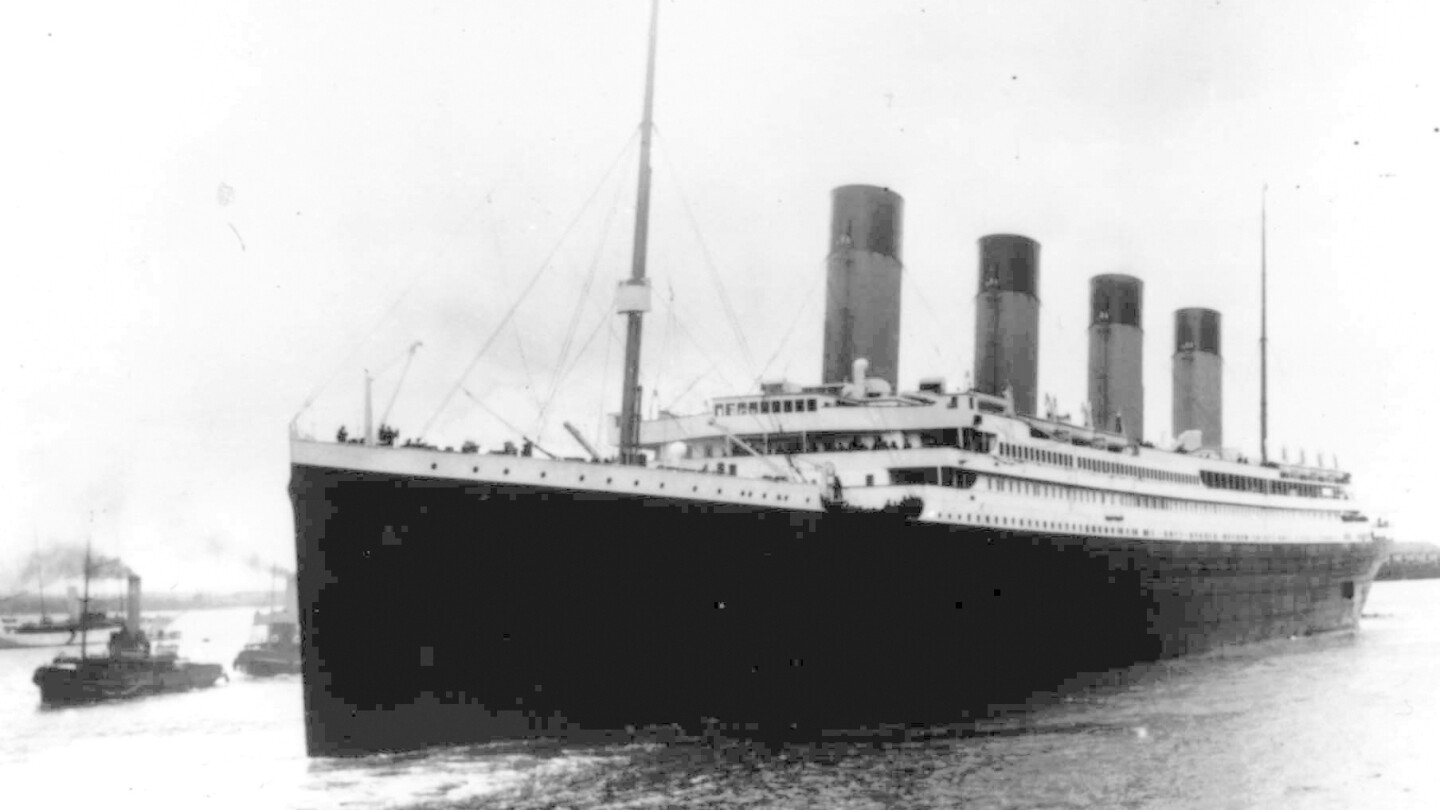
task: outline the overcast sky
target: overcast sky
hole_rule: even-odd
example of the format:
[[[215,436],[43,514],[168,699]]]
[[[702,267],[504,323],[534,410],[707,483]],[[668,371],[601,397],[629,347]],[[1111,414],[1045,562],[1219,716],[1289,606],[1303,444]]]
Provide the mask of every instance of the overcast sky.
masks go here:
[[[131,563],[155,589],[265,585],[247,558],[293,563],[287,425],[320,437],[360,428],[364,369],[375,371],[375,406],[408,437],[494,447],[524,431],[561,454],[578,454],[561,421],[598,436],[603,412],[617,410],[621,325],[609,312],[615,282],[628,273],[646,21],[646,1],[334,3],[44,3],[6,9],[0,31],[6,146],[0,153],[0,225],[6,256],[0,407],[0,593],[24,586],[10,575],[35,546],[84,540]],[[1269,182],[1272,448],[1337,454],[1370,504],[1397,519],[1403,539],[1421,539],[1440,441],[1428,418],[1436,390],[1433,228],[1440,200],[1440,72],[1429,5],[1418,2],[952,2],[663,0],[656,108],[658,133],[651,269],[657,299],[644,352],[647,405],[688,412],[767,377],[818,382],[830,188],[854,182],[890,186],[906,198],[901,385],[939,374],[960,385],[972,361],[977,238],[989,232],[1023,232],[1042,243],[1040,389],[1077,414],[1084,389],[1087,280],[1096,273],[1129,272],[1145,280],[1147,433],[1157,441],[1169,429],[1172,310],[1203,305],[1223,312],[1226,444],[1258,453],[1259,190]]]

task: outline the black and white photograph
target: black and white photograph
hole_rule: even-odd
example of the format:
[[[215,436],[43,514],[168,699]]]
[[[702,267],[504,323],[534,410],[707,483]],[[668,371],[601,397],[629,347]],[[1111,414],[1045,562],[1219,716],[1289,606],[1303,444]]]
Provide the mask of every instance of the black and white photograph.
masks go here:
[[[327,810],[610,808],[1122,808],[1440,808],[1440,540],[1428,517],[1437,478],[1440,320],[1440,60],[1433,9],[1417,0],[1094,0],[483,0],[190,3],[63,0],[0,11],[5,147],[0,154],[0,243],[7,247],[0,358],[0,805]]]

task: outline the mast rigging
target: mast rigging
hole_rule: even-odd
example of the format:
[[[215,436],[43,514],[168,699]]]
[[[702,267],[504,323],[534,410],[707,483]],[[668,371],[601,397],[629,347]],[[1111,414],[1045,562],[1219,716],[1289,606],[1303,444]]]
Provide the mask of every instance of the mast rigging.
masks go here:
[[[646,277],[651,171],[650,157],[653,128],[653,104],[658,12],[658,0],[652,0],[643,113],[641,128],[641,144],[631,277],[621,284],[617,297],[617,310],[627,315],[626,348],[620,424],[620,463],[638,463],[641,457],[637,448],[641,396],[639,378],[643,315],[649,308],[649,286]]]

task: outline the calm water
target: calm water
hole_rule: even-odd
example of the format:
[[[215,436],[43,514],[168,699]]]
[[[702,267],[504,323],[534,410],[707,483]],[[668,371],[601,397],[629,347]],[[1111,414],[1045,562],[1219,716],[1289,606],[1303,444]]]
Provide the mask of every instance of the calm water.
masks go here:
[[[983,735],[868,747],[798,748],[775,754],[750,751],[737,744],[679,743],[580,748],[531,743],[437,750],[415,755],[312,761],[303,752],[300,685],[296,678],[254,682],[239,675],[213,690],[76,709],[40,711],[29,673],[53,653],[39,650],[0,650],[0,804],[13,799],[98,803],[92,806],[295,808],[488,807],[631,807],[1302,808],[1440,808],[1440,580],[1377,583],[1361,632],[1282,642],[1127,671],[1113,682],[985,727]],[[186,613],[178,619],[191,659],[230,662],[248,634],[251,610]]]

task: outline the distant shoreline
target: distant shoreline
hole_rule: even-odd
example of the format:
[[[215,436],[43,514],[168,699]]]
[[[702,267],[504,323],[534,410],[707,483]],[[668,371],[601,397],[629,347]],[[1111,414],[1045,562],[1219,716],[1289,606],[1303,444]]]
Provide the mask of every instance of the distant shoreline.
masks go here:
[[[1394,580],[1440,578],[1440,546],[1428,543],[1396,543],[1377,574],[1376,580]]]
[[[247,591],[231,593],[196,592],[192,593],[146,593],[143,597],[143,612],[236,607],[268,608],[280,595],[267,591]],[[41,615],[41,601],[38,594],[26,593],[0,601],[0,615],[13,616],[24,614]],[[121,613],[124,609],[124,596],[117,594],[91,595],[91,609],[111,613]],[[62,615],[67,612],[65,594],[47,594],[44,600],[45,612],[51,615]]]

